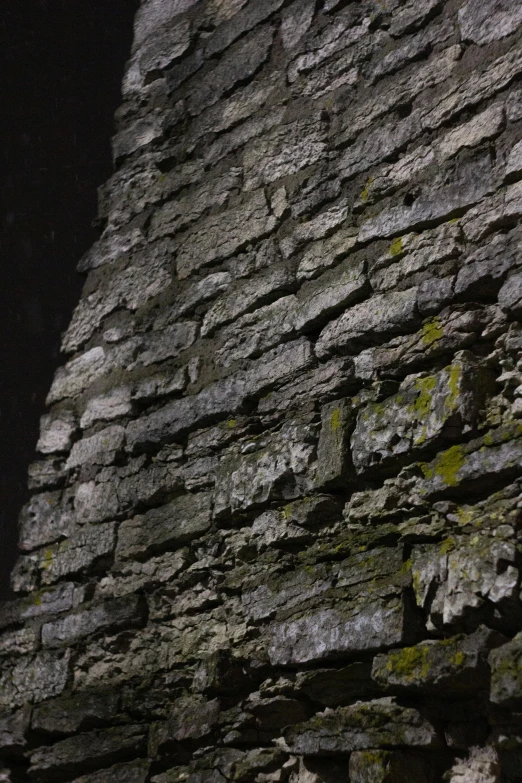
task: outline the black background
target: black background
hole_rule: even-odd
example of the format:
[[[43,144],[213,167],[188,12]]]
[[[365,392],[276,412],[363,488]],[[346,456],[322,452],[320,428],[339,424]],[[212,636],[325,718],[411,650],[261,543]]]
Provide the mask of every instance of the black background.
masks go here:
[[[16,558],[17,516],[28,495],[25,490],[27,467],[35,457],[39,418],[44,411],[44,400],[60,358],[58,345],[81,293],[82,279],[74,270],[79,259],[98,235],[92,224],[96,211],[96,189],[111,173],[110,137],[113,131],[113,115],[119,103],[124,64],[130,53],[133,17],[138,4],[137,0],[3,0],[0,16],[0,468],[0,595],[7,595],[9,572]]]

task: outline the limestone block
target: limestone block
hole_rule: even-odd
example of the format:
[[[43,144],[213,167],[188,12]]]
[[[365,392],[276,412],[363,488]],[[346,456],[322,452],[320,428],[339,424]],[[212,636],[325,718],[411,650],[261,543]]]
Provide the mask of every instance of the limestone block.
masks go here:
[[[80,420],[80,426],[85,429],[100,421],[110,421],[121,417],[130,415],[133,411],[131,399],[131,388],[128,386],[120,386],[112,389],[108,392],[97,396],[90,399]]]
[[[163,129],[159,117],[152,116],[138,119],[124,130],[114,136],[112,140],[112,146],[113,160],[117,162],[129,155],[149,145],[155,141],[159,141],[163,134]]]
[[[185,12],[198,2],[198,0],[174,0],[166,4],[163,0],[147,0],[147,2],[142,3],[135,20],[134,27],[134,35],[133,50],[135,50],[150,36],[157,31],[162,29],[177,16]]]
[[[284,11],[281,26],[281,33],[284,47],[287,52],[292,52],[297,46],[312,24],[315,8],[313,0],[296,0]]]
[[[469,524],[469,535],[450,535],[440,544],[428,544],[415,547],[412,556],[413,581],[417,603],[428,613],[430,628],[454,627],[469,621],[475,624],[488,618],[494,604],[498,607],[500,620],[502,611],[508,614],[504,621],[509,625],[509,615],[516,597],[518,570],[515,565],[515,536],[512,502],[496,498],[498,510],[490,512],[487,504],[474,507],[462,507],[455,516],[461,525]],[[500,515],[500,524],[496,522],[498,516],[490,517],[490,513]]]
[[[418,711],[412,708],[400,706],[390,699],[379,699],[369,702],[358,702],[352,706],[339,708],[332,712],[314,717],[310,721],[288,728],[284,733],[285,743],[292,753],[310,756],[319,755],[330,755],[381,747],[389,748],[405,746],[427,748],[436,747],[438,743],[437,735],[433,727]]]
[[[506,235],[496,235],[487,245],[472,253],[464,259],[464,263],[457,276],[454,287],[455,294],[461,298],[484,300],[491,300],[502,284],[509,272],[517,266],[518,262],[516,247],[518,243],[517,233]]]
[[[38,638],[35,630],[29,627],[25,627],[18,630],[4,632],[0,638],[0,658],[4,658],[12,656],[18,656],[34,652],[38,646]]]
[[[518,633],[513,640],[491,652],[489,656],[489,662],[491,669],[491,693],[490,698],[493,703],[506,707],[519,708],[522,701],[522,633]]]
[[[103,375],[105,363],[105,351],[100,345],[87,351],[58,369],[45,404],[49,405],[66,397],[72,397],[80,393],[87,387]]]
[[[298,420],[284,425],[281,430],[263,443],[252,443],[252,452],[233,450],[222,457],[217,473],[214,512],[217,519],[252,509],[271,500],[293,500],[312,490],[313,476],[313,464],[315,453],[315,427],[305,424],[301,424]]]
[[[31,722],[32,728],[38,731],[54,734],[70,734],[89,729],[113,719],[118,712],[120,703],[120,694],[107,690],[93,690],[60,697],[39,704],[33,710]]]
[[[196,322],[187,321],[183,322],[179,322],[161,330],[154,331],[146,335],[143,344],[143,349],[137,357],[137,364],[142,364],[145,366],[164,361],[170,358],[177,358],[182,352],[188,348],[195,342],[198,330],[198,325]]]
[[[44,585],[49,585],[63,577],[84,573],[95,567],[97,562],[110,556],[114,550],[115,523],[107,523],[96,526],[86,526],[72,532],[66,540],[43,551],[39,551],[39,566],[42,570],[41,578]]]
[[[92,731],[62,740],[49,747],[42,747],[32,751],[30,758],[31,764],[30,768],[32,776],[37,776],[42,780],[55,780],[57,776],[62,776],[66,774],[70,776],[83,772],[87,769],[91,769],[134,757],[145,749],[145,727],[138,725],[130,725],[112,728],[108,730]]]
[[[257,26],[278,10],[283,4],[283,0],[267,0],[262,4],[252,3],[248,3],[236,13],[232,15],[221,24],[207,42],[205,48],[205,56],[210,57],[224,50],[235,40],[241,36],[246,32]]]
[[[138,596],[128,596],[97,604],[80,608],[59,619],[46,623],[42,627],[42,643],[44,647],[58,647],[76,644],[86,637],[100,631],[115,632],[124,628],[132,628],[142,624],[144,617],[143,604]]]
[[[36,495],[22,508],[19,519],[19,527],[20,531],[19,546],[24,551],[29,551],[38,547],[58,541],[68,535],[72,520],[70,512],[67,508],[66,503],[62,502],[63,494],[60,490]]]
[[[259,139],[255,139],[255,144],[248,146],[243,157],[243,163],[245,175],[245,190],[251,191],[275,181],[294,174],[302,169],[315,163],[323,157],[327,150],[326,135],[326,126],[319,120],[312,116],[287,125],[280,126]]]
[[[516,316],[522,315],[522,273],[517,270],[514,274],[510,275],[502,287],[499,293],[498,298],[499,303],[503,309],[511,313]]]
[[[377,295],[366,301],[349,307],[341,316],[326,326],[321,333],[316,344],[316,353],[321,359],[335,352],[352,353],[390,334],[410,331],[419,321],[416,310],[417,288],[412,288],[405,291]]]
[[[198,228],[188,233],[186,239],[182,242],[177,254],[177,262],[178,278],[184,279],[197,270],[230,256],[251,241],[269,234],[275,226],[276,220],[269,213],[265,195],[262,191],[257,191],[242,205],[211,216],[203,220]]]
[[[109,465],[113,463],[118,455],[122,452],[125,441],[125,430],[123,426],[119,425],[112,425],[104,429],[89,437],[84,438],[76,442],[66,463],[66,468],[70,470],[76,468],[93,464],[98,465]]]
[[[25,656],[17,660],[14,665],[4,666],[0,676],[0,706],[12,709],[30,701],[37,703],[61,694],[65,689],[69,676],[69,668],[71,655],[70,651],[61,652],[43,651],[34,656]]]
[[[168,201],[160,208],[154,211],[151,221],[150,238],[154,239],[169,235],[175,236],[178,232],[199,218],[212,207],[221,206],[227,203],[232,194],[240,187],[242,171],[239,167],[232,167],[222,176],[206,181],[196,188],[195,192],[188,196],[178,197]]]
[[[287,339],[294,333],[297,307],[297,301],[294,295],[279,298],[273,303],[259,308],[254,312],[240,317],[229,326],[224,328],[220,335],[220,346],[217,350],[215,356],[216,364],[227,367],[234,363],[260,354],[266,351]]]
[[[127,442],[132,450],[142,450],[151,444],[170,441],[180,435],[214,420],[235,413],[249,397],[258,396],[268,391],[278,383],[284,383],[309,366],[312,360],[310,343],[305,340],[298,340],[282,346],[268,353],[253,366],[226,379],[207,386],[200,394],[172,402],[155,412],[130,423],[127,428]]]
[[[393,36],[398,36],[410,32],[420,26],[428,16],[434,13],[442,5],[441,0],[420,0],[420,2],[411,1],[407,3],[394,14],[391,26],[390,31]]]
[[[316,242],[306,249],[299,263],[297,274],[298,281],[301,282],[306,279],[312,279],[327,269],[335,265],[338,261],[349,253],[356,243],[356,229],[341,229],[328,238]]]
[[[75,417],[72,411],[64,410],[54,414],[47,414],[41,418],[40,433],[40,437],[37,444],[37,450],[43,454],[50,454],[69,451],[72,445],[73,437],[77,430],[77,425]]]
[[[18,710],[13,712],[0,712],[0,751],[10,755],[17,754],[23,751],[27,745],[26,735],[29,728],[31,716],[31,709],[28,704]]]
[[[239,281],[224,296],[217,299],[213,306],[209,309],[204,318],[201,330],[202,336],[209,336],[219,327],[227,324],[262,303],[268,299],[276,299],[278,295],[288,292],[295,280],[290,267],[283,265],[276,265],[261,272],[250,279]]]
[[[150,764],[147,760],[143,759],[121,764],[117,764],[108,768],[91,774],[83,775],[79,778],[76,778],[72,783],[146,783],[148,776]]]
[[[416,783],[429,783],[431,776],[430,770],[431,766],[429,762],[406,753],[398,751],[373,750],[367,751],[362,750],[351,753],[349,767],[350,783],[398,783],[410,779]]]
[[[324,488],[345,486],[349,479],[353,477],[353,468],[350,456],[349,440],[355,424],[355,414],[351,400],[347,399],[342,399],[327,404],[321,408],[321,426],[317,456],[317,468],[315,483],[317,487]]]
[[[166,723],[158,723],[153,727],[149,741],[150,752],[153,757],[164,755],[173,745],[187,739],[199,739],[210,734],[218,718],[220,709],[218,700],[208,701],[198,695],[178,698]]]
[[[233,86],[254,74],[267,59],[271,48],[274,34],[273,28],[268,25],[259,28],[236,44],[219,59],[211,71],[207,73],[204,79],[199,75],[189,82],[189,97],[187,102],[188,110],[194,116],[198,116],[206,107],[214,105],[224,93],[230,91]],[[207,47],[216,45],[217,38],[208,42]],[[276,2],[282,4],[282,0],[269,0],[270,3]],[[235,24],[237,16],[230,21]]]
[[[492,4],[486,0],[469,0],[460,10],[458,16],[459,23],[463,39],[482,45],[498,40],[514,32],[522,22],[522,10],[514,0],[497,0]]]
[[[497,753],[493,748],[489,747],[484,748],[474,747],[471,751],[467,759],[458,760],[445,776],[449,783],[499,783],[501,770]]]
[[[483,626],[471,636],[460,635],[440,640],[429,640],[414,646],[376,656],[373,663],[372,674],[373,679],[383,686],[404,688],[428,692],[471,693],[488,682],[487,653],[491,647],[502,642],[502,636]]]
[[[302,693],[314,702],[324,707],[333,708],[344,706],[358,700],[376,696],[379,689],[371,680],[371,663],[353,663],[343,667],[334,669],[318,669],[308,672],[299,672],[296,681],[296,688],[298,693]]]
[[[320,326],[345,308],[364,298],[369,292],[369,287],[362,260],[355,260],[347,259],[334,269],[326,272],[315,280],[304,284],[299,291],[297,298],[297,312],[295,322],[296,328],[300,331],[309,331]]]
[[[464,354],[437,374],[423,377],[407,377],[395,395],[381,402],[368,404],[360,410],[351,441],[352,457],[357,473],[362,474],[370,470],[385,470],[387,465],[399,466],[402,459],[410,459],[412,452],[433,446],[467,431],[474,425],[487,389],[487,377],[481,378],[473,356]]]
[[[166,505],[124,522],[120,525],[116,552],[118,559],[142,558],[169,549],[178,548],[187,542],[199,537],[209,529],[211,521],[211,496],[207,493],[200,493],[193,495],[182,495]]]

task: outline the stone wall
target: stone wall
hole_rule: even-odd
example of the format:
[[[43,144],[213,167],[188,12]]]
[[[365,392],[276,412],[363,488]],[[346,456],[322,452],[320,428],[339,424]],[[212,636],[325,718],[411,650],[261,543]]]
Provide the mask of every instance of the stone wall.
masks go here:
[[[20,558],[11,578],[17,596],[0,609],[0,745],[6,781],[98,783],[423,783],[491,783],[522,780],[522,613],[520,575],[522,444],[522,269],[519,253],[522,209],[522,5],[516,0],[146,0],[138,13],[114,142],[115,174],[100,193],[100,239],[79,265],[87,283],[62,344],[66,362],[54,378],[29,479],[34,496],[20,516]]]

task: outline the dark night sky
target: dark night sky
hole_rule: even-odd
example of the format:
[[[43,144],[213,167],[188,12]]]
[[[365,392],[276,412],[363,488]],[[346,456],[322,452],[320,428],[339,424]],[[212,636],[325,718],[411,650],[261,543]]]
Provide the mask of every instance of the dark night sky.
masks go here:
[[[98,235],[92,224],[96,211],[96,188],[111,174],[110,139],[113,129],[113,116],[120,99],[120,85],[132,38],[132,22],[138,0],[4,0],[0,22],[0,135],[0,320],[0,594],[6,594],[9,571],[16,557],[17,515],[27,497],[25,489],[27,466],[33,460],[39,421],[53,374],[60,361],[59,341],[81,292],[82,278],[75,272],[76,263]]]

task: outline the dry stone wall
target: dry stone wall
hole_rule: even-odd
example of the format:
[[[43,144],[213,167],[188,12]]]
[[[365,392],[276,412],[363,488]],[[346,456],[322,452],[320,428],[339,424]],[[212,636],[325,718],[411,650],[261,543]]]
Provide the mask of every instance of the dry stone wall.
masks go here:
[[[6,781],[98,783],[491,783],[522,781],[522,605],[520,601],[522,441],[522,269],[522,5],[513,0],[148,0],[139,9],[114,140],[115,173],[100,193],[100,239],[79,265],[87,275],[84,292],[62,342],[66,360],[54,379],[29,480],[34,497],[20,514],[20,558],[11,578],[16,597],[0,609],[0,745]]]

